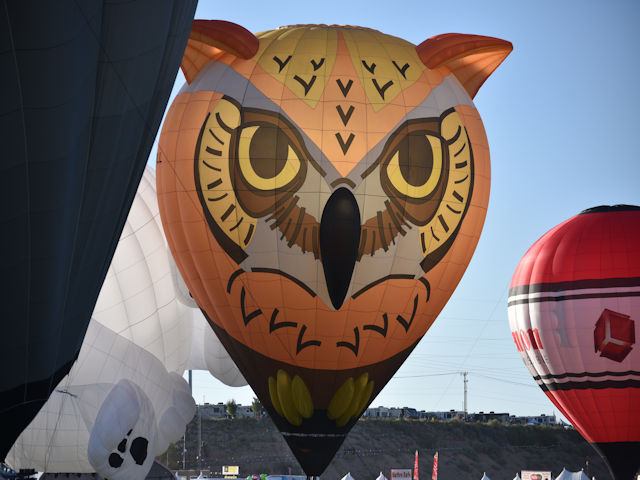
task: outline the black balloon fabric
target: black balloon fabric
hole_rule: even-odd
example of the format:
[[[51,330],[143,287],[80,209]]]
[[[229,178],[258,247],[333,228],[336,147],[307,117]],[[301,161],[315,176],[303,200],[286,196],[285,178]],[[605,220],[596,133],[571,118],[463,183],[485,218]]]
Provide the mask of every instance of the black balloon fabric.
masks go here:
[[[125,2],[97,0],[43,2],[26,0],[0,4],[0,140],[3,155],[0,164],[0,190],[3,194],[0,209],[0,270],[3,286],[0,293],[0,423],[4,428],[0,441],[0,460],[4,457],[18,435],[26,427],[77,357],[90,317],[137,188],[163,114],[191,28],[196,1],[138,0]]]

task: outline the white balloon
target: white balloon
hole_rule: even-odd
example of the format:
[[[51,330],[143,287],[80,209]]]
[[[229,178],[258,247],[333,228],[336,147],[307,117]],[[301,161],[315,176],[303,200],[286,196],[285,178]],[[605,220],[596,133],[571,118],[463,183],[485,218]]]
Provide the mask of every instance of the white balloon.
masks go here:
[[[169,255],[159,215],[156,193],[154,169],[147,167],[142,179],[93,313],[94,319],[155,355],[167,369],[181,374],[185,370],[190,348],[191,334],[190,309],[178,299],[171,265],[173,261]]]
[[[50,472],[97,472],[105,478],[129,478],[133,480],[144,478],[151,463],[134,463],[133,472],[128,466],[124,477],[114,477],[117,468],[110,466],[105,470],[107,452],[117,454],[113,447],[114,438],[119,437],[118,444],[125,438],[122,425],[140,424],[136,432],[144,432],[147,442],[148,455],[152,458],[164,452],[169,444],[180,439],[196,408],[187,383],[179,374],[168,372],[156,357],[98,322],[91,320],[78,358],[67,377],[62,380],[48,401],[11,449],[5,461],[14,468],[30,468]],[[105,420],[106,411],[122,411],[122,417],[109,422]],[[129,411],[120,407],[126,397],[124,392],[129,392],[134,410]],[[142,441],[136,443],[138,451]],[[95,457],[88,456],[92,451]]]
[[[7,456],[7,462],[15,468],[34,468],[41,471],[82,473],[97,471],[88,456],[90,438],[97,439],[110,435],[122,438],[118,422],[113,423],[114,432],[108,432],[109,424],[98,412],[109,411],[109,404],[117,405],[125,391],[134,395],[143,415],[139,420],[153,440],[148,446],[152,457],[163,453],[170,444],[183,436],[187,424],[195,414],[195,404],[188,385],[182,377],[185,369],[204,369],[229,386],[242,386],[247,384],[191,297],[167,247],[157,205],[155,172],[147,166],[143,176],[97,302],[78,358],[70,371],[29,426],[20,436]],[[98,461],[94,456],[94,465],[108,465],[105,449]],[[99,474],[111,479],[117,478],[110,470]],[[93,440],[92,452],[98,452],[99,440]],[[139,464],[131,475],[142,475]]]
[[[113,388],[105,399],[98,413],[91,431],[88,447],[88,457],[91,464],[102,477],[117,480],[144,479],[149,471],[154,460],[153,452],[156,450],[157,434],[154,409],[150,399],[137,385],[126,379],[122,379]]]

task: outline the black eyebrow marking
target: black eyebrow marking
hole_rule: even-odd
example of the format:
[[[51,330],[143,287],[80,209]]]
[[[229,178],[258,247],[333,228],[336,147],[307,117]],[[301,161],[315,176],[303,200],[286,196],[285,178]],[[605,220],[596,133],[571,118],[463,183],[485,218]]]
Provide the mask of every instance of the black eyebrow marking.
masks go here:
[[[302,85],[304,89],[304,93],[306,97],[310,89],[313,85],[314,84],[317,77],[314,74],[309,81],[310,82],[307,82],[297,75],[296,74],[293,78],[293,79]]]
[[[283,61],[279,58],[276,56],[273,57],[273,60],[277,63],[279,67],[279,73],[278,71],[279,74],[291,59],[293,57],[290,55]]]
[[[362,60],[361,62],[368,72],[369,71],[373,76],[376,66],[375,62],[370,65],[367,64],[365,60]]]
[[[311,59],[310,61],[313,67],[314,71],[318,70],[324,63],[325,59],[326,58],[321,58],[319,62],[320,63],[316,63],[314,59]]]
[[[400,67],[399,66],[395,60],[392,61],[393,64],[400,73],[402,74],[403,78],[407,79],[406,78],[406,71],[409,67],[410,65],[407,63],[404,64],[402,68]]]
[[[389,87],[393,85],[393,81],[390,80],[381,87],[379,85],[376,79],[374,78],[373,77],[372,81],[375,87],[383,100],[384,100],[384,95],[386,91]]]

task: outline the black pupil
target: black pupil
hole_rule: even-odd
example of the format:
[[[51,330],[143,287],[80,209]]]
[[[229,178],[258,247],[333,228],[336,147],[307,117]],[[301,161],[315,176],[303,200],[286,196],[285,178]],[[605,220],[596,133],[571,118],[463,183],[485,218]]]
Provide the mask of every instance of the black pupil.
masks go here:
[[[400,172],[409,185],[416,186],[421,186],[425,184],[431,175],[433,167],[433,152],[425,132],[412,132],[403,139],[398,146],[399,162]]]
[[[280,128],[273,126],[259,126],[252,137],[249,148],[250,162],[256,174],[263,178],[273,178],[280,173],[286,164],[288,154],[289,140],[287,136]]]

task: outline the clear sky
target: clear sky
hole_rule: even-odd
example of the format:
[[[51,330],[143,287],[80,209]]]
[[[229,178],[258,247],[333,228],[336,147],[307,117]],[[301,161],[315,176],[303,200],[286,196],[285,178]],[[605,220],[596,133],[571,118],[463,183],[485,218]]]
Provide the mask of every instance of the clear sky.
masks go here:
[[[606,2],[589,0],[495,1],[355,1],[339,0],[305,1],[261,0],[226,2],[201,0],[195,18],[229,20],[257,33],[283,25],[303,23],[350,24],[374,28],[418,44],[430,36],[451,32],[467,33],[498,37],[513,42],[514,51],[481,88],[474,102],[484,121],[491,151],[492,173],[491,197],[484,230],[468,270],[442,313],[409,358],[371,405],[408,406],[426,410],[463,409],[463,381],[458,372],[468,371],[468,411],[497,411],[523,415],[557,412],[531,378],[512,343],[507,316],[507,292],[511,277],[522,255],[546,231],[583,210],[600,204],[640,204],[640,94],[637,87],[640,75],[640,3],[635,0]],[[195,401],[224,402],[232,398],[245,405],[255,396],[249,387],[229,389],[205,372],[195,372]],[[179,73],[174,94],[185,81]]]

